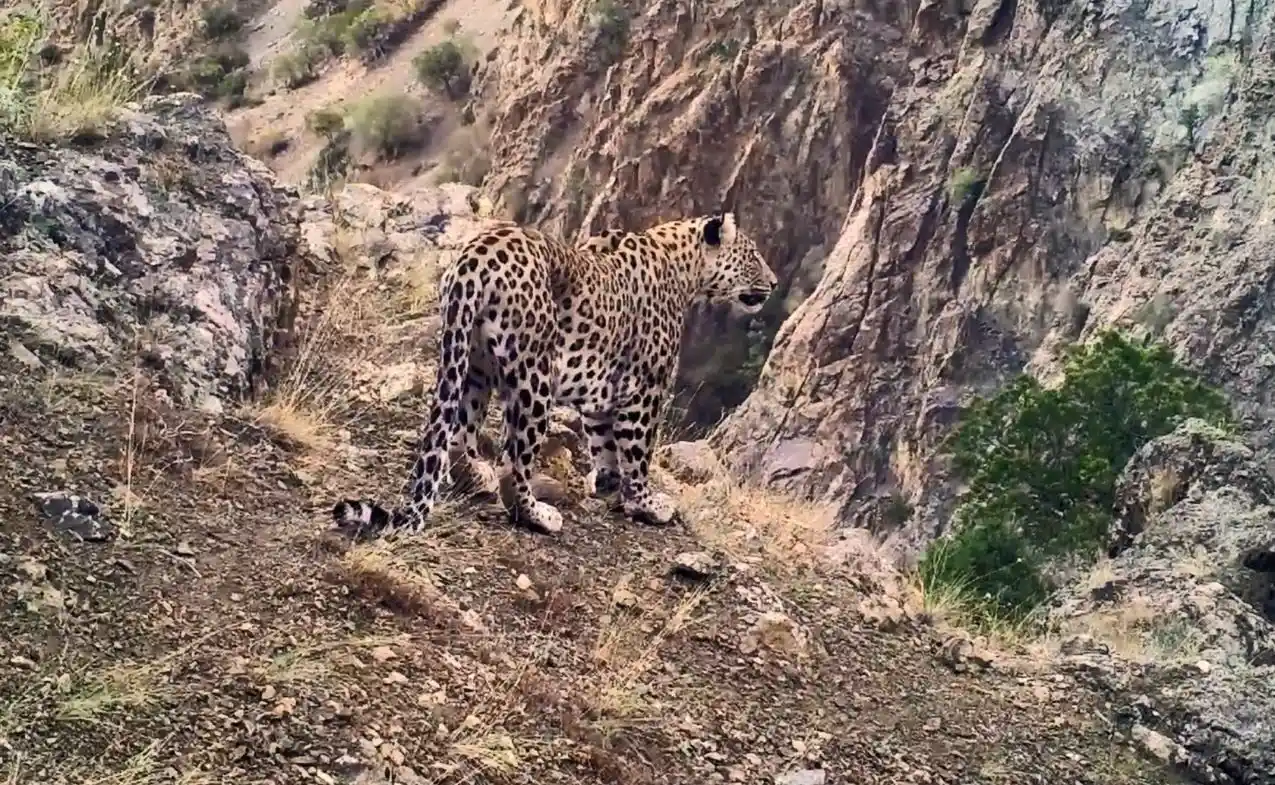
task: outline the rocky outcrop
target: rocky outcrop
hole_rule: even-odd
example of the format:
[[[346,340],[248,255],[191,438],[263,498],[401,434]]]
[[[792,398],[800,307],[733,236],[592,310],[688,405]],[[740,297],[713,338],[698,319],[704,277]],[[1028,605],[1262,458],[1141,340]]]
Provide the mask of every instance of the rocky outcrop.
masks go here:
[[[219,117],[191,94],[152,98],[123,114],[101,141],[79,146],[46,148],[0,138],[0,318],[19,329],[25,350],[37,348],[75,366],[91,367],[136,351],[174,402],[216,412],[259,386],[267,374],[271,352],[289,328],[293,315],[293,282],[299,242],[295,193],[278,185],[265,166],[235,150]]]
[[[845,4],[809,1],[756,4],[734,0],[695,4],[666,0],[643,5],[640,13],[588,0],[545,0],[527,4],[480,76],[476,104],[492,128],[492,173],[483,185],[510,214],[566,236],[611,226],[639,230],[659,221],[729,205],[780,275],[783,289],[765,318],[771,331],[813,287],[867,164],[880,121],[896,90],[908,81],[908,61],[915,56],[906,41],[915,4],[880,4],[871,13]],[[692,420],[713,424],[748,391],[738,369],[763,350],[764,329],[750,339],[744,326],[714,312],[697,314],[685,346],[682,379]]]
[[[900,537],[915,549],[934,535],[949,508],[951,488],[936,449],[970,395],[994,389],[1023,368],[1050,369],[1053,346],[1114,324],[1161,335],[1189,362],[1232,391],[1261,452],[1275,439],[1268,422],[1275,357],[1268,348],[1275,321],[1268,305],[1275,264],[1271,249],[1268,121],[1275,99],[1270,7],[1254,7],[1237,15],[1230,6],[1179,2],[1082,4],[1010,3],[987,0],[968,5],[922,4],[900,24],[876,9],[856,10],[850,31],[879,25],[872,39],[887,42],[877,76],[883,79],[906,53],[905,73],[893,72],[894,91],[866,90],[866,103],[885,102],[862,167],[848,167],[850,206],[817,288],[783,325],[754,394],[722,425],[715,442],[741,473],[779,488],[839,500],[844,523],[886,529],[900,497],[915,511]],[[865,130],[850,120],[839,148],[852,149]],[[808,193],[793,192],[784,201],[794,213],[812,203]],[[845,41],[870,36],[842,31]]]
[[[1275,545],[1275,487],[1248,447],[1199,420],[1190,420],[1173,433],[1145,445],[1130,462],[1118,484],[1121,514],[1116,526],[1111,561],[1063,594],[1051,612],[1052,621],[1064,630],[1095,632],[1073,658],[1108,686],[1143,695],[1132,708],[1134,722],[1174,740],[1169,756],[1192,771],[1200,782],[1275,784],[1275,609],[1273,576],[1251,568],[1257,554],[1270,554]],[[1102,639],[1123,641],[1121,648],[1092,643]]]

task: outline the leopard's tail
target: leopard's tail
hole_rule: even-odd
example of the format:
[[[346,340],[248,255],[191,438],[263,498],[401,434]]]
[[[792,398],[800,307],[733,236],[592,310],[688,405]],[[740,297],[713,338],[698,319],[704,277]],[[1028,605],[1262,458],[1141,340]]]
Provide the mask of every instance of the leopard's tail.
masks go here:
[[[443,316],[435,394],[427,422],[417,447],[409,482],[410,502],[404,507],[391,512],[372,501],[344,500],[333,506],[332,513],[339,527],[376,533],[386,528],[406,528],[414,532],[423,527],[437,500],[441,479],[449,469],[449,448],[460,425],[459,417],[464,385],[469,369],[471,341],[482,305],[474,296],[483,290],[478,281],[453,279],[443,286],[441,307]]]

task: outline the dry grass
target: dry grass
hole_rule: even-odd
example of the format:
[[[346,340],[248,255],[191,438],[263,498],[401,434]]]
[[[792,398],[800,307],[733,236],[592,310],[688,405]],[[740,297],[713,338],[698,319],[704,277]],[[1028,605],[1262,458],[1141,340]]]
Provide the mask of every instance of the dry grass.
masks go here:
[[[1162,467],[1155,470],[1150,478],[1149,499],[1150,503],[1148,511],[1149,515],[1158,515],[1171,507],[1180,499],[1180,493],[1184,490],[1182,480],[1177,471],[1172,467]]]
[[[1067,619],[1065,623],[1038,642],[1038,646],[1050,654],[1055,654],[1063,641],[1077,635],[1087,635],[1108,646],[1115,655],[1128,662],[1161,664],[1194,662],[1199,660],[1203,642],[1199,633],[1187,619],[1170,609],[1153,603],[1146,597],[1135,591],[1119,598],[1099,610]],[[1090,570],[1085,582],[1087,591],[1096,591],[1117,578],[1108,559],[1102,559]],[[1193,577],[1208,574],[1207,554],[1198,549],[1175,566],[1184,576]]]
[[[834,540],[836,529],[836,510],[834,506],[797,499],[774,492],[738,484],[724,478],[718,478],[702,485],[685,486],[666,476],[660,476],[660,484],[674,489],[683,513],[696,537],[707,546],[723,552],[735,561],[758,563],[781,573],[794,574],[810,570],[825,562],[827,550]]]
[[[356,421],[371,402],[359,388],[378,381],[367,376],[400,360],[419,362],[420,319],[436,310],[438,274],[445,255],[425,250],[409,263],[395,265],[385,277],[377,278],[377,258],[390,250],[371,233],[352,229],[335,197],[330,201],[334,219],[327,242],[338,268],[332,282],[316,295],[306,329],[299,338],[295,355],[275,391],[246,415],[303,452],[316,456],[330,454],[337,442],[338,432]]]
[[[110,46],[81,43],[68,52],[56,67],[41,68],[37,62],[37,51],[53,26],[44,11],[32,8],[14,8],[0,15],[0,124],[22,137],[45,142],[56,142],[101,135],[125,104],[137,100],[146,93],[147,87],[133,54]]]
[[[595,669],[584,687],[584,700],[596,718],[595,722],[602,730],[615,730],[624,726],[658,719],[659,712],[655,711],[646,688],[645,678],[660,662],[660,649],[667,641],[701,619],[693,615],[706,596],[703,591],[693,591],[684,596],[670,609],[659,608],[636,614],[624,608],[614,607],[603,619],[592,654]],[[666,617],[652,633],[647,632],[652,624],[645,617],[653,612]]]
[[[55,680],[60,693],[53,715],[59,721],[95,724],[116,711],[147,708],[175,694],[176,689],[167,678],[167,674],[183,659],[223,631],[219,629],[208,633],[160,658],[147,662],[126,662],[98,671],[83,670],[77,675],[64,674]]]
[[[443,582],[435,575],[435,565],[448,554],[458,560],[480,560],[484,551],[449,544],[450,535],[462,524],[448,524],[457,517],[454,500],[445,497],[432,513],[430,529],[416,535],[382,539],[354,545],[345,550],[333,567],[333,578],[367,599],[402,613],[425,618],[440,626],[481,631],[483,626],[475,614],[462,612],[460,606],[444,591]]]
[[[328,291],[319,317],[311,323],[300,341],[297,355],[274,393],[255,414],[255,420],[295,446],[310,452],[325,452],[331,450],[341,417],[346,414],[350,404],[343,350],[367,320],[365,293],[354,276],[348,274],[341,277]]]
[[[929,586],[919,573],[914,571],[909,574],[907,582],[907,602],[920,609],[924,618],[941,630],[964,630],[976,633],[978,637],[996,649],[1007,651],[1018,650],[1040,639],[1042,627],[1040,614],[1030,614],[1024,617],[1011,619],[999,614],[982,613],[970,601],[972,589],[963,585],[944,581]]]

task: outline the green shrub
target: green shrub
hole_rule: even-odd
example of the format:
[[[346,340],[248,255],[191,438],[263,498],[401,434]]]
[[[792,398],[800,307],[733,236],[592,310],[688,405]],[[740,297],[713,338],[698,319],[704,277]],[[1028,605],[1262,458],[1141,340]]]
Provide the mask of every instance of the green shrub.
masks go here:
[[[318,77],[320,67],[328,55],[326,51],[314,44],[303,42],[293,51],[284,53],[275,58],[271,65],[271,74],[274,79],[289,89],[295,89],[312,81]]]
[[[445,94],[449,99],[456,100],[466,95],[470,87],[470,67],[462,47],[455,39],[449,39],[423,51],[414,58],[413,65],[417,79],[423,85],[432,90]]]
[[[242,48],[228,43],[223,43],[209,54],[198,58],[188,66],[179,82],[185,87],[198,92],[208,98],[237,98],[242,96],[247,86],[248,76],[247,67],[251,59]]]
[[[969,198],[977,199],[981,196],[985,182],[974,169],[963,167],[953,171],[948,183],[949,200],[954,204],[962,204]]]
[[[319,136],[330,138],[344,130],[345,121],[343,113],[338,109],[330,107],[325,107],[311,112],[306,119],[307,128],[313,133]]]
[[[628,9],[616,0],[596,0],[593,6],[590,20],[597,33],[597,44],[608,60],[613,61],[621,55],[626,45],[630,29],[630,17]]]
[[[1188,417],[1198,417],[1224,428],[1233,426],[1226,397],[1176,363],[1170,350],[1161,344],[1134,344],[1116,332],[1105,332],[1089,344],[1068,348],[1064,362],[1064,380],[1058,388],[1048,390],[1024,373],[995,396],[974,403],[948,442],[956,471],[970,483],[952,519],[952,535],[932,545],[920,562],[921,579],[926,588],[957,587],[982,618],[1022,618],[1046,598],[1050,589],[1041,570],[1052,558],[1074,554],[1094,556],[1106,541],[1118,475],[1139,447],[1173,429]]]
[[[352,152],[357,155],[371,152],[384,159],[393,159],[421,142],[421,107],[417,101],[404,94],[385,94],[367,98],[352,107],[346,119],[346,125],[350,131]]]
[[[244,21],[237,8],[231,3],[224,3],[207,7],[202,11],[201,18],[203,32],[206,38],[217,39],[232,35],[242,29]]]
[[[378,7],[374,6],[359,13],[350,20],[346,26],[342,38],[342,43],[344,51],[352,53],[363,53],[369,51],[376,45],[383,30],[389,25],[391,21],[387,13]]]

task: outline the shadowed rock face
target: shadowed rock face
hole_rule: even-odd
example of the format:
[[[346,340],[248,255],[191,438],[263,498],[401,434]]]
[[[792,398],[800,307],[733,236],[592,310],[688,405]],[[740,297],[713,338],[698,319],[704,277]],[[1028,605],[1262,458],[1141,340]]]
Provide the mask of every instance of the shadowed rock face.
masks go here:
[[[292,275],[298,240],[298,207],[293,192],[277,185],[265,166],[234,149],[219,117],[190,94],[147,99],[137,112],[125,112],[103,140],[60,148],[42,148],[0,139],[0,318],[17,326],[28,342],[54,351],[64,362],[87,369],[125,353],[138,353],[175,402],[215,411],[259,385],[267,369],[269,353],[293,316]]]
[[[939,41],[909,42],[916,3],[861,3],[784,0],[760,4],[735,0],[707,3],[658,0],[631,14],[621,56],[614,56],[612,38],[598,30],[593,0],[547,0],[525,4],[507,37],[481,72],[475,89],[492,129],[492,172],[483,186],[507,212],[567,236],[608,227],[638,230],[673,217],[729,206],[783,281],[764,318],[771,328],[810,292],[857,189],[891,96],[911,81],[909,61]],[[738,372],[750,356],[745,326],[717,312],[696,313],[684,346],[681,382],[694,421],[710,425],[747,393],[747,380]]]
[[[1268,451],[1275,431],[1268,426],[1275,354],[1268,349],[1275,322],[1267,305],[1275,268],[1270,221],[1270,135],[1266,129],[1275,95],[1270,8],[1233,13],[1229,5],[1170,2],[1082,4],[976,2],[967,15],[953,16],[951,6],[924,5],[891,52],[908,50],[907,75],[891,93],[860,176],[857,170],[849,210],[816,289],[784,323],[755,393],[721,426],[715,441],[742,474],[777,487],[843,500],[843,522],[886,530],[891,497],[903,496],[916,512],[898,534],[913,549],[930,539],[946,516],[952,489],[934,452],[970,394],[990,391],[1027,366],[1048,370],[1055,345],[1113,324],[1161,334],[1184,359],[1233,392],[1261,453]]]

